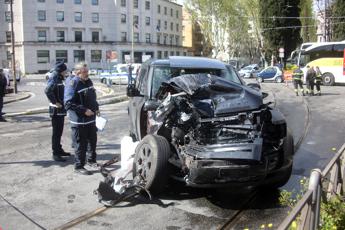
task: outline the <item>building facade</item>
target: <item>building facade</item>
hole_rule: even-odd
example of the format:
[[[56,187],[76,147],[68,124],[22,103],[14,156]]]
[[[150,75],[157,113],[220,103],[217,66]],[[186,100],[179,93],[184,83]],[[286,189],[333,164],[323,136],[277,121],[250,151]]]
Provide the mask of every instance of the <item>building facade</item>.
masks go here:
[[[175,55],[187,55],[182,46],[182,6],[167,0],[45,0],[32,0],[18,1],[14,0],[14,24],[16,55],[16,63],[23,73],[31,73],[44,72],[52,67],[56,61],[64,60],[70,69],[78,62],[83,61],[87,62],[91,68],[108,68],[110,64],[130,62],[133,56],[135,63],[140,63],[150,57],[157,58],[164,58]],[[9,0],[0,0],[0,14],[4,16],[0,18],[0,59],[3,67],[10,65],[11,52],[10,21],[8,17],[10,9]]]

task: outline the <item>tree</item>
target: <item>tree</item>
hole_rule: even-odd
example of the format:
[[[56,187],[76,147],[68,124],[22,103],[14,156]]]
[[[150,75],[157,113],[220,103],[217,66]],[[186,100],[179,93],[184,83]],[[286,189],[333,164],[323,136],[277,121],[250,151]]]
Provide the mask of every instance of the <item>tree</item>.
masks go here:
[[[335,41],[340,41],[345,39],[345,20],[344,16],[345,8],[345,0],[335,0],[332,6],[332,29],[333,33],[332,34],[332,40]]]
[[[304,0],[300,2],[300,6],[301,12],[300,11],[302,29],[301,27],[301,36],[303,40],[303,42],[315,42],[317,41],[316,30],[316,22],[314,18],[313,11],[313,1],[311,0]]]
[[[266,52],[266,58],[269,59],[271,55],[277,57],[279,47],[283,47],[285,51],[285,58],[300,44],[302,40],[300,35],[300,31],[301,23],[299,19],[299,14],[300,10],[299,6],[300,0],[260,0],[259,3],[260,16],[260,20],[262,28],[262,32],[264,39],[264,48]]]

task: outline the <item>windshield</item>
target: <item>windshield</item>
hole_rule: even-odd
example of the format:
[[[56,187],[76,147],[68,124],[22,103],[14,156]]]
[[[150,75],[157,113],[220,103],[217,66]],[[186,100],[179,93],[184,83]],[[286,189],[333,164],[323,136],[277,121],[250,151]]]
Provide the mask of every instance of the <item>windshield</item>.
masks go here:
[[[162,82],[167,81],[172,78],[175,77],[185,74],[193,74],[204,73],[213,75],[224,78],[232,82],[239,83],[237,84],[242,84],[234,70],[228,66],[224,69],[201,69],[203,68],[198,69],[176,68],[172,68],[168,66],[157,66],[153,68],[152,86],[152,90],[151,95],[155,96],[158,90],[162,83]]]
[[[241,70],[252,70],[252,67],[251,67],[247,66],[249,67],[245,67]]]

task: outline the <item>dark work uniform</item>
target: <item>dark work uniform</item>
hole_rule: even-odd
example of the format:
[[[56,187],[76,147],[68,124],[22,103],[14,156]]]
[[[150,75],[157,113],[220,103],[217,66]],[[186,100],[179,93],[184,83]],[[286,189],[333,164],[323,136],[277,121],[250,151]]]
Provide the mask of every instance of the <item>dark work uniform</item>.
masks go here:
[[[321,94],[321,90],[320,86],[322,81],[322,73],[320,71],[316,71],[315,85],[316,87],[316,94],[320,96]]]
[[[316,76],[316,74],[313,68],[309,68],[306,75],[306,81],[307,89],[307,93],[309,93],[309,95],[314,95],[314,83]]]
[[[298,96],[298,85],[300,88],[300,90],[303,96],[304,96],[304,91],[302,81],[303,75],[304,77],[303,71],[299,68],[295,70],[294,71],[292,76],[293,76],[294,91],[295,89],[296,96]]]
[[[61,137],[63,132],[64,124],[64,119],[66,115],[66,110],[65,110],[63,101],[64,99],[64,88],[63,77],[58,71],[53,71],[50,76],[48,80],[47,85],[45,92],[50,102],[49,109],[49,113],[51,118],[52,126],[52,145],[53,155],[58,156],[65,152],[63,151],[61,144]],[[62,106],[62,108],[58,108],[54,105],[59,102]]]
[[[84,167],[86,159],[86,152],[89,144],[89,148],[90,153],[87,160],[90,164],[96,162],[97,129],[95,123],[95,115],[91,116],[86,116],[85,112],[89,109],[96,113],[99,109],[99,106],[97,102],[96,93],[91,80],[83,81],[77,76],[72,76],[66,79],[65,97],[64,101],[68,116],[70,120],[72,133],[72,140],[75,150],[75,168],[78,169]]]
[[[3,97],[4,97],[6,92],[7,80],[4,74],[2,73],[0,73],[0,121],[4,121],[6,120],[2,117],[3,101]]]

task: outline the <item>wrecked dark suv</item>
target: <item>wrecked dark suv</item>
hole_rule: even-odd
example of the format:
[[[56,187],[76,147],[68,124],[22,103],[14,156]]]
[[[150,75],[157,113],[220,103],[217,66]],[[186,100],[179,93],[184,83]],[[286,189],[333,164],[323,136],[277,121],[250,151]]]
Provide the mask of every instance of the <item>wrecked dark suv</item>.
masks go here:
[[[145,182],[146,187],[152,191],[159,191],[167,184],[169,177],[184,182],[189,186],[200,187],[235,186],[255,186],[262,185],[274,188],[280,187],[286,183],[291,175],[293,158],[293,139],[287,128],[286,121],[281,113],[263,102],[263,96],[257,84],[246,85],[239,77],[231,66],[216,60],[206,58],[186,57],[170,57],[169,59],[149,61],[143,64],[134,84],[129,84],[127,94],[130,98],[128,107],[130,122],[130,135],[134,141],[139,141],[135,154],[133,168],[133,176]]]

